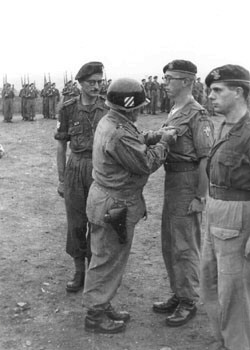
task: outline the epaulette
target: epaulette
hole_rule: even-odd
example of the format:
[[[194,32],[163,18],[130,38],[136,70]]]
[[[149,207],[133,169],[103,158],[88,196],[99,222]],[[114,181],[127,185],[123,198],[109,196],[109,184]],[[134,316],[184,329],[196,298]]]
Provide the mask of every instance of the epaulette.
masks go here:
[[[77,98],[75,97],[73,98],[72,98],[68,100],[63,102],[63,107],[65,107],[69,106],[73,104],[77,101]]]

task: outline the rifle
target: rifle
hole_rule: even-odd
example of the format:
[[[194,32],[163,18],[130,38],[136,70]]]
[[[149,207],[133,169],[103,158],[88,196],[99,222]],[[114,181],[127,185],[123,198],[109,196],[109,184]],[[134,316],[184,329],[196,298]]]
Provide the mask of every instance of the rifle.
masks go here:
[[[119,240],[121,244],[127,243],[127,234],[126,225],[127,207],[124,207],[120,208],[111,208],[104,216],[104,221],[105,223],[109,223],[116,232],[118,236]]]

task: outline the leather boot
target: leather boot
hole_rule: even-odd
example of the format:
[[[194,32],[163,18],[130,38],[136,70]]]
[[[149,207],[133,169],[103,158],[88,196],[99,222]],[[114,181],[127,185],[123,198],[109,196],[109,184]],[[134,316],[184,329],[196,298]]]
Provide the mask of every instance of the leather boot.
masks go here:
[[[114,321],[122,321],[126,323],[130,318],[130,314],[128,312],[124,311],[117,311],[113,308],[111,304],[109,304],[109,306],[105,309],[105,313],[108,317],[109,318]]]
[[[178,306],[180,302],[180,301],[175,294],[172,297],[167,300],[167,302],[155,302],[153,305],[153,311],[157,313],[165,313],[170,315],[175,311]]]
[[[67,283],[66,288],[67,291],[70,292],[77,292],[81,290],[84,286],[85,272],[85,258],[74,258],[75,268],[75,273],[73,279]]]
[[[187,300],[181,300],[179,304],[172,315],[168,316],[166,320],[166,324],[171,327],[175,327],[184,325],[185,324],[196,315],[197,308],[196,307],[195,302]]]
[[[95,333],[112,334],[119,333],[124,331],[126,327],[125,323],[122,321],[116,321],[109,319],[104,310],[100,311],[100,310],[95,311],[93,310],[89,310],[86,317],[85,318],[85,330],[91,332]]]

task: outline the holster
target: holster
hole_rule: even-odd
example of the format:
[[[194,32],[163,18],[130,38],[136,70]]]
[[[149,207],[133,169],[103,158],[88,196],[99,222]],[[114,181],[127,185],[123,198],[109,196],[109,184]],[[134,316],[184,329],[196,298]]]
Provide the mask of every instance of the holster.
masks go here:
[[[124,207],[120,208],[111,208],[104,216],[104,221],[105,223],[109,223],[116,232],[118,234],[119,240],[120,243],[123,244],[127,242],[127,238],[126,221],[127,211],[127,207]]]

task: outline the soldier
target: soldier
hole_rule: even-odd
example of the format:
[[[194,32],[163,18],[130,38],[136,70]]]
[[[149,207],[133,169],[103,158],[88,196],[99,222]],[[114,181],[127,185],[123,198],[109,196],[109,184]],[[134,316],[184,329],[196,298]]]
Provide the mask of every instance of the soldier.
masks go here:
[[[59,180],[58,193],[65,198],[68,227],[67,235],[66,252],[74,259],[75,269],[75,274],[73,280],[68,282],[66,288],[68,292],[77,292],[83,287],[85,274],[85,258],[90,262],[91,253],[89,245],[89,226],[86,214],[86,204],[89,188],[92,182],[92,155],[93,141],[95,130],[99,121],[107,112],[103,98],[99,96],[99,93],[103,77],[103,64],[99,62],[90,62],[83,65],[77,74],[75,78],[81,86],[81,93],[80,97],[74,97],[64,102],[62,108],[59,113],[57,131],[54,138],[58,140],[57,161]],[[71,152],[66,166],[67,141],[70,143]]]
[[[21,89],[19,93],[19,97],[21,98],[21,115],[24,121],[25,115],[25,84],[23,84]]]
[[[201,293],[212,327],[216,342],[210,345],[212,350],[245,350],[250,349],[250,175],[250,116],[247,103],[250,86],[250,72],[243,67],[229,64],[213,69],[207,76],[205,82],[210,91],[209,97],[212,102],[215,112],[226,116],[219,128],[217,139],[210,153],[208,163],[209,187],[209,194],[207,206],[207,215],[201,267]]]
[[[56,119],[56,106],[57,104],[60,100],[60,94],[58,89],[56,89],[55,83],[52,83],[50,87],[48,88],[47,93],[48,102],[49,116],[50,119]]]
[[[157,80],[158,80],[158,76],[154,76],[153,81],[151,85],[151,113],[154,115],[156,115],[156,113],[158,105],[158,98],[160,89],[160,85]]]
[[[45,119],[49,118],[49,108],[48,97],[47,93],[50,86],[51,85],[47,82],[45,83],[44,84],[44,88],[42,89],[40,94],[43,100],[42,105],[42,113]]]
[[[26,91],[26,116],[27,120],[32,121],[34,121],[35,116],[36,112],[36,99],[38,95],[38,93],[34,83],[31,83],[28,87]]]
[[[80,91],[80,90],[77,85],[77,82],[74,82],[72,86],[72,88],[69,94],[72,98],[73,97],[75,96],[75,97],[79,96],[81,92]]]
[[[117,333],[123,331],[130,316],[128,312],[118,312],[112,307],[111,302],[121,282],[128,259],[133,238],[135,225],[145,214],[146,209],[142,194],[143,188],[150,174],[157,170],[164,161],[169,149],[170,143],[174,141],[175,130],[164,131],[160,134],[151,132],[144,135],[138,131],[134,124],[140,112],[141,107],[146,103],[145,92],[140,83],[133,79],[119,79],[111,84],[107,93],[107,104],[110,108],[108,114],[99,122],[94,139],[93,154],[93,173],[94,181],[90,189],[87,206],[87,212],[91,227],[91,238],[92,258],[87,272],[83,295],[83,304],[87,309],[87,315],[85,319],[85,330],[97,333]]]
[[[72,80],[69,80],[65,85],[65,86],[62,92],[63,98],[63,102],[65,102],[73,97],[71,96],[73,85]]]
[[[204,208],[207,188],[207,177],[205,169],[207,161],[207,157],[213,142],[213,125],[206,111],[194,99],[192,95],[192,86],[198,69],[192,62],[184,60],[173,60],[162,69],[165,75],[166,90],[169,96],[175,103],[170,112],[166,121],[165,126],[174,126],[178,128],[178,137],[176,143],[171,148],[166,160],[165,169],[165,191],[161,231],[163,256],[170,282],[170,287],[173,293],[172,297],[167,301],[153,303],[153,311],[167,314],[166,322],[167,326],[181,326],[195,316],[197,310],[196,303],[199,297],[198,293],[199,283],[201,226],[201,215]]]
[[[152,76],[150,76],[149,75],[148,80],[145,84],[146,94],[147,98],[151,100],[151,90],[152,80]],[[151,101],[148,105],[147,103],[147,114],[151,114]]]
[[[15,96],[10,84],[8,83],[6,83],[3,88],[2,93],[3,108],[4,122],[8,122],[8,123],[12,122],[13,112],[13,100]]]

